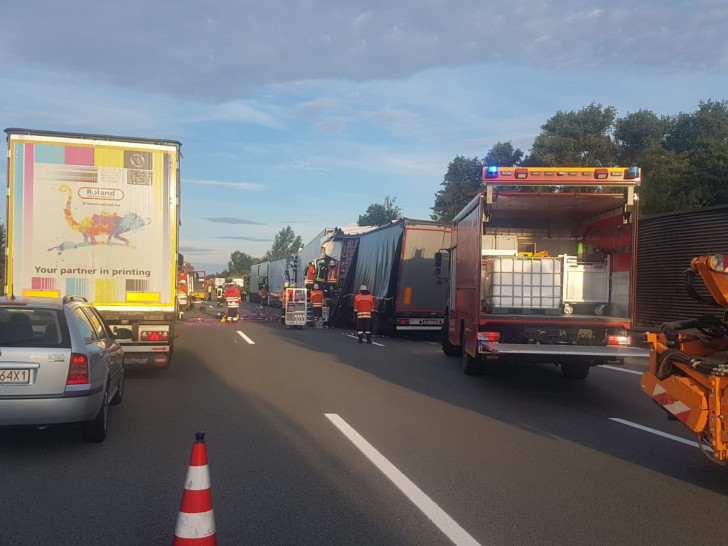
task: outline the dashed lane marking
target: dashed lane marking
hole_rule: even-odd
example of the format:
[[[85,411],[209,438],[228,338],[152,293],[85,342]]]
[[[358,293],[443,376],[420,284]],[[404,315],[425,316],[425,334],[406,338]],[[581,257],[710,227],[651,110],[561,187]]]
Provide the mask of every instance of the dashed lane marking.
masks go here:
[[[249,344],[255,344],[255,342],[251,339],[244,333],[243,332],[238,330],[237,333]]]
[[[324,414],[364,455],[432,521],[453,543],[459,546],[480,546],[480,544],[421,490],[344,420],[337,414]]]
[[[641,375],[645,372],[640,371],[627,369],[619,367],[607,365],[602,365],[599,367],[603,368],[621,372],[635,374],[637,375]]]
[[[683,438],[666,433],[629,421],[619,418],[610,418],[610,420],[647,432],[659,436],[678,442],[695,447],[699,447],[698,443],[694,441],[687,440]]]

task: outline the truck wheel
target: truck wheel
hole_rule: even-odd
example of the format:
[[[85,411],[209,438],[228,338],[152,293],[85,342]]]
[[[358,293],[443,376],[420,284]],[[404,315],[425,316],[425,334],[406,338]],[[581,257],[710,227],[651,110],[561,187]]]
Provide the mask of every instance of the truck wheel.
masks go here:
[[[442,349],[444,353],[448,356],[461,356],[462,352],[461,348],[450,343],[449,338],[449,328],[448,321],[449,320],[445,319],[440,334],[440,340]]]
[[[563,362],[560,364],[563,376],[572,379],[585,379],[588,375],[590,371],[590,367],[586,365],[570,362]]]
[[[462,351],[463,369],[464,374],[473,376],[482,375],[484,372],[483,362],[479,358],[473,357],[467,353],[467,352],[463,347]]]

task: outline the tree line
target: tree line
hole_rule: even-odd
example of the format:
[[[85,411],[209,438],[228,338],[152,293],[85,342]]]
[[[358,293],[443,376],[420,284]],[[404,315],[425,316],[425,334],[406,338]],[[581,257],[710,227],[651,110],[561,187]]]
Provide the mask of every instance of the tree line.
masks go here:
[[[645,108],[618,118],[615,107],[593,103],[579,110],[559,111],[540,127],[541,131],[535,138],[528,154],[513,146],[512,141],[498,142],[482,158],[457,155],[449,164],[431,208],[431,220],[449,222],[480,191],[483,166],[494,165],[505,167],[591,167],[638,166],[642,168],[642,184],[638,189],[641,215],[686,211],[728,203],[728,101],[702,100],[694,112],[660,116]],[[288,226],[278,233],[270,250],[260,260],[238,250],[232,253],[226,274],[249,273],[251,265],[298,253],[302,239]],[[383,203],[372,203],[358,219],[358,225],[380,226],[402,218],[403,214],[394,197],[386,196]]]
[[[542,125],[528,155],[513,146],[511,141],[496,143],[483,158],[458,156],[450,162],[439,191],[435,195],[431,218],[437,221],[450,221],[480,189],[482,168],[486,165],[548,167],[558,166],[591,167],[638,166],[642,168],[642,183],[639,189],[641,215],[693,210],[728,203],[728,101],[701,101],[695,112],[661,116],[645,109],[618,118],[614,107],[593,103],[577,111],[559,111]]]

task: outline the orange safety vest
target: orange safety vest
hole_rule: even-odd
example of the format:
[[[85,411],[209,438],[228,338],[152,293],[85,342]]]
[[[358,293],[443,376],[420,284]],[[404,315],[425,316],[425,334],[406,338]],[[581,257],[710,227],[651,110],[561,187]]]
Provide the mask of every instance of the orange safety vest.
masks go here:
[[[228,308],[239,308],[240,304],[240,292],[236,288],[232,287],[225,291],[225,297]]]
[[[188,289],[186,284],[180,284],[178,288],[178,300],[180,305],[187,305],[188,301]]]
[[[354,304],[354,310],[356,313],[358,318],[364,319],[365,318],[371,318],[373,312],[375,307],[374,301],[374,297],[370,294],[360,294],[355,295]]]
[[[319,290],[313,290],[310,294],[310,300],[313,308],[323,307],[324,299],[324,295],[323,291]]]

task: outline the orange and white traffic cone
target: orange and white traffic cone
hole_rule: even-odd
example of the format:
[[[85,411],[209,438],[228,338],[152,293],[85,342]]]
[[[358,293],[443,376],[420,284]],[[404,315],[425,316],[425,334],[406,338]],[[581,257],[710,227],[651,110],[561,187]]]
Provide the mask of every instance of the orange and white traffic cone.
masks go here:
[[[181,546],[192,545],[197,546],[216,546],[216,538],[208,466],[205,440],[203,432],[198,432],[193,447],[184,488],[183,496],[175,530],[174,546]]]

